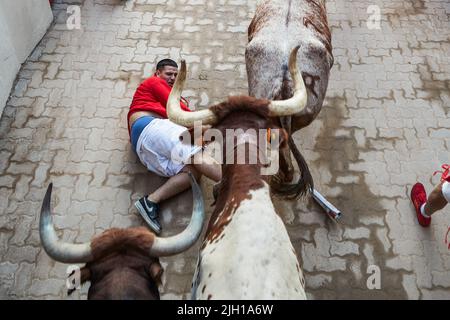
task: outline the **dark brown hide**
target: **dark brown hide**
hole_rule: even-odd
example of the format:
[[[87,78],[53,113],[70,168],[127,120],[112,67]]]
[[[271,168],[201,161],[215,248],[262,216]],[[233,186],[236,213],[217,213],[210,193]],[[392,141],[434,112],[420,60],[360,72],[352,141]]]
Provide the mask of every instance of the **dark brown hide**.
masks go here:
[[[139,228],[121,229],[111,229],[106,231],[92,240],[91,244],[94,260],[86,265],[82,270],[82,281],[90,280],[91,283],[88,294],[88,299],[93,300],[154,300],[160,298],[158,289],[161,279],[162,269],[158,258],[149,256],[150,249],[154,241],[154,234],[144,227]]]
[[[144,227],[137,227],[139,228],[119,229],[114,228],[106,231],[93,239],[91,243],[92,253],[96,261],[112,253],[120,251],[138,251],[145,255],[149,253],[155,238],[154,234]]]
[[[248,96],[235,96],[227,98],[228,100],[217,105],[210,107],[210,110],[217,116],[219,124],[214,127],[220,130],[231,129],[238,129],[238,128],[246,130],[251,128],[256,130],[261,129],[267,129],[264,125],[268,124],[269,114],[269,108],[268,108],[270,101],[263,99],[258,99]],[[244,115],[251,114],[253,115],[249,121],[253,126],[249,126],[242,120],[246,119]],[[228,118],[225,122],[225,119],[230,113],[234,113],[233,121]]]

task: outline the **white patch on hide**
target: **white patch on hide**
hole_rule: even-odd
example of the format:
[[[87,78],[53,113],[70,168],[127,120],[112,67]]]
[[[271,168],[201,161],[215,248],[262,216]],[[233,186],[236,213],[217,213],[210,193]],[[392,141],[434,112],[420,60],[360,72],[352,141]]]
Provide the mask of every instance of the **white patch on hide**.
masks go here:
[[[204,249],[200,251],[199,262],[194,279],[194,284],[192,292],[194,299],[299,299],[306,299],[303,276],[295,253],[284,224],[276,213],[270,198],[268,185],[266,183],[263,188],[251,191],[251,199],[243,200],[232,216],[231,222],[224,228],[218,240],[212,243],[208,243]]]

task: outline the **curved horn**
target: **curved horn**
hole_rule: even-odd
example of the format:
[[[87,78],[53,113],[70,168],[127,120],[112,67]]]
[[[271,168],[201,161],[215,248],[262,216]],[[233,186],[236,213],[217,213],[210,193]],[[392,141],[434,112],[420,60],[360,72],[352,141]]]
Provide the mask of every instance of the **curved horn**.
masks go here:
[[[153,256],[168,256],[177,254],[187,250],[197,241],[202,231],[205,217],[202,193],[200,188],[192,174],[189,171],[189,174],[193,196],[193,210],[191,220],[187,228],[179,234],[171,237],[165,238],[155,237],[155,241],[149,253]]]
[[[298,69],[297,64],[297,54],[300,47],[301,46],[297,46],[291,53],[289,61],[289,70],[291,74],[293,80],[294,86],[294,94],[292,98],[284,100],[271,101],[269,108],[271,116],[286,116],[296,114],[302,111],[305,106],[307,102],[307,92],[301,74]]]
[[[52,182],[48,188],[41,209],[39,230],[42,245],[48,255],[54,260],[65,263],[86,263],[93,260],[93,258],[90,243],[78,244],[65,243],[59,240],[53,225],[50,206],[52,189]]]
[[[181,67],[172,90],[169,96],[166,109],[167,110],[168,118],[173,122],[185,127],[193,127],[195,121],[202,121],[202,125],[208,125],[216,123],[217,119],[213,112],[208,109],[190,112],[182,110],[180,106],[181,93],[183,89],[186,78],[186,65],[185,60],[181,60]]]

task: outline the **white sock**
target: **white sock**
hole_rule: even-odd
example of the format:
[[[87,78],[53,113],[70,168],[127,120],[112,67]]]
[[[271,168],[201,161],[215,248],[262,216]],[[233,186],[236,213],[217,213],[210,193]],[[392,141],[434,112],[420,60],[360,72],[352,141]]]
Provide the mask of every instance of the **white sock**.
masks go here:
[[[449,202],[450,204],[450,182],[447,182],[447,181],[443,183],[442,188],[442,193],[447,202]]]
[[[428,216],[425,212],[425,204],[427,203],[425,203],[421,206],[420,211],[423,217],[428,218],[430,218],[430,216]]]

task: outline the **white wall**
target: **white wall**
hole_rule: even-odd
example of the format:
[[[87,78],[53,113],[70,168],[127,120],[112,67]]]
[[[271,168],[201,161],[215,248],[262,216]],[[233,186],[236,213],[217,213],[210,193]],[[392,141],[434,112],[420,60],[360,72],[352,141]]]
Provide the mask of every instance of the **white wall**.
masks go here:
[[[0,3],[0,117],[2,113],[9,96],[14,81],[22,63],[24,62],[41,39],[45,34],[47,29],[52,21],[53,17],[48,0],[1,0]]]

